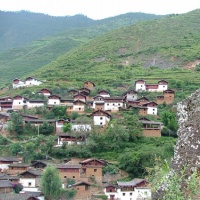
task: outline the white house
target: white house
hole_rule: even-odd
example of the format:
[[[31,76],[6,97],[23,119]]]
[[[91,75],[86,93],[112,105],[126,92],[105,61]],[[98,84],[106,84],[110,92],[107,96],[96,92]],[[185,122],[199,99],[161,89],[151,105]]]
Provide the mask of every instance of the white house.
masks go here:
[[[19,159],[16,157],[0,157],[0,170],[3,171],[9,168],[8,166],[11,164],[15,164],[19,162]]]
[[[133,101],[137,100],[137,92],[134,90],[129,90],[125,92],[125,94],[124,92],[122,96],[126,99],[127,103],[129,101]]]
[[[26,191],[38,191],[40,186],[40,181],[42,173],[42,170],[37,169],[33,169],[29,168],[28,170],[23,172],[19,174],[20,178],[20,181],[19,181],[23,186],[23,190]]]
[[[164,80],[160,80],[159,82],[158,80],[158,92],[162,92],[168,89],[168,82]]]
[[[157,81],[159,82],[155,84],[147,84],[144,80],[138,79],[140,80],[135,81],[135,90],[137,91],[141,91],[156,92],[163,92],[163,91],[168,89],[168,82],[164,80]]]
[[[146,82],[144,80],[140,79],[136,81],[135,82],[135,91],[146,91]]]
[[[27,108],[29,109],[37,107],[41,107],[45,105],[45,101],[43,100],[30,100],[28,101],[27,102]]]
[[[104,110],[104,97],[103,97],[99,95],[95,96],[93,99],[93,103],[92,108],[96,110],[101,109],[99,110]]]
[[[49,96],[53,94],[52,93],[49,89],[45,88],[41,89],[38,93],[39,94],[41,94],[45,96]]]
[[[110,97],[109,91],[108,93],[106,90],[101,90],[96,94],[99,96],[106,97]]]
[[[38,86],[38,85],[42,84],[42,82],[32,77],[29,77],[25,79],[25,83],[26,87],[34,86]]]
[[[23,97],[19,95],[18,95],[14,97],[13,98],[12,109],[23,109],[23,106],[27,106],[27,102],[30,101],[28,99]]]
[[[152,115],[157,115],[157,108],[158,104],[154,102],[149,102],[144,104],[141,106],[147,107],[147,114]]]
[[[50,95],[49,97],[48,95],[48,100],[47,104],[50,105],[60,105],[60,103],[61,97],[57,95]]]
[[[17,79],[17,78],[13,80],[13,85],[12,83],[14,90],[16,88],[25,87],[25,82],[20,80],[21,79]]]
[[[42,84],[42,82],[34,78],[30,77],[27,77],[25,81],[21,81],[21,80],[16,78],[16,79],[13,80],[13,85],[12,83],[13,87],[13,88],[28,87],[34,86],[38,86],[38,85]]]
[[[64,144],[70,145],[75,144],[83,144],[81,143],[85,142],[86,138],[84,134],[76,134],[70,133],[72,134],[66,133],[60,133],[58,134],[58,138],[57,145],[54,147],[59,147],[63,145]]]
[[[104,97],[104,110],[107,111],[118,111],[120,107],[123,108],[125,107],[124,98],[125,97]]]
[[[104,111],[100,110],[97,110],[95,111],[90,115],[93,116],[94,125],[97,126],[97,125],[100,126],[106,126],[109,122],[111,119],[111,115],[108,113]]]
[[[150,188],[147,187],[147,182],[144,180],[146,179],[134,179],[128,182],[120,182],[118,181],[116,185],[109,185],[104,188],[104,192],[105,194],[108,198],[108,200],[119,200],[136,200],[141,199],[150,200],[151,198],[151,192]]]

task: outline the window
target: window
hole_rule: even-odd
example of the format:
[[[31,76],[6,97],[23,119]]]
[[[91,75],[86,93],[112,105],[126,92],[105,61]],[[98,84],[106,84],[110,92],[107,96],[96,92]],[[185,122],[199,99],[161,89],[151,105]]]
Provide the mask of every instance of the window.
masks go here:
[[[94,172],[97,172],[97,169],[94,169]]]
[[[120,106],[120,103],[118,103],[118,106]]]
[[[113,107],[115,105],[113,102]]]
[[[18,103],[21,104],[21,102]]]
[[[75,176],[72,177],[75,178]]]
[[[28,186],[31,186],[31,182],[28,182]]]
[[[64,176],[64,178],[67,178],[67,176]]]
[[[109,106],[109,103],[107,103],[107,106]]]
[[[56,102],[53,103],[56,104]]]
[[[155,109],[152,110],[155,111]]]
[[[124,193],[121,195],[125,196],[125,193]]]
[[[100,120],[104,119],[102,118],[104,117],[100,117]]]
[[[104,123],[100,122],[100,126],[101,125]]]
[[[132,193],[130,193],[130,196],[132,196]]]

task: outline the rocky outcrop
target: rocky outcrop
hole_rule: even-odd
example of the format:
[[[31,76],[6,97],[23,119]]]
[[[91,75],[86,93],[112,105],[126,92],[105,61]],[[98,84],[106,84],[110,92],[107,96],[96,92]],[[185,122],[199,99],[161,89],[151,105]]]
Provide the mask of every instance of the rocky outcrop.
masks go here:
[[[176,145],[175,148],[174,156],[171,167],[172,169],[168,177],[173,176],[173,173],[179,174],[185,167],[185,173],[188,180],[193,173],[195,169],[199,170],[200,166],[200,90],[198,90],[190,96],[188,98],[177,104],[177,114],[179,127],[178,132],[178,140]],[[153,199],[162,199],[162,196],[167,186],[164,182],[156,192]],[[184,184],[180,186],[184,188]]]

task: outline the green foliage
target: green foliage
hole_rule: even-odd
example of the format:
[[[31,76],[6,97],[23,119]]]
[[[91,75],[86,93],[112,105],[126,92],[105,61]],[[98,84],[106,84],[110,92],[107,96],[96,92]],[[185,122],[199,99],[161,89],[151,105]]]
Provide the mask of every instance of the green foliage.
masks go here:
[[[168,111],[165,111],[161,113],[161,119],[165,127],[164,127],[162,131],[162,135],[167,136],[165,135],[174,136],[176,137],[178,135],[176,134],[178,129],[178,123],[176,118],[176,114]]]
[[[21,144],[22,143],[13,143],[9,145],[9,152],[11,155],[15,155],[15,156],[20,152],[21,152],[22,149]]]
[[[165,200],[170,200],[174,199],[179,200],[193,200],[198,191],[199,183],[197,172],[197,170],[194,171],[189,178],[187,174],[188,171],[186,166],[179,172],[170,168],[169,164],[166,160],[162,160],[159,156],[155,160],[154,166],[151,168],[146,168],[146,169],[148,173],[147,180],[149,180],[151,187],[153,195],[154,196],[156,192],[162,184],[165,188],[162,199]]]
[[[58,199],[61,195],[62,187],[62,183],[58,170],[54,167],[49,165],[49,166],[46,167],[42,175],[41,182],[42,192],[43,192],[45,197],[49,200],[51,200]]]
[[[11,132],[15,132],[13,133],[17,136],[23,133],[23,122],[21,114],[16,112],[12,112],[11,115],[10,119],[11,121],[11,122],[8,126],[8,130]]]
[[[54,131],[54,126],[48,123],[49,122],[44,122],[43,124],[39,126],[39,134],[48,135],[53,133]]]
[[[74,120],[79,117],[79,114],[77,112],[73,112],[70,114],[70,118]]]
[[[196,71],[200,71],[200,64],[196,65],[195,69]]]
[[[106,174],[117,174],[119,172],[119,168],[115,165],[113,164],[109,164],[103,168],[103,173]]]
[[[66,125],[65,123],[62,129],[64,133],[65,132],[66,133],[71,131],[71,124],[70,123],[66,123]]]

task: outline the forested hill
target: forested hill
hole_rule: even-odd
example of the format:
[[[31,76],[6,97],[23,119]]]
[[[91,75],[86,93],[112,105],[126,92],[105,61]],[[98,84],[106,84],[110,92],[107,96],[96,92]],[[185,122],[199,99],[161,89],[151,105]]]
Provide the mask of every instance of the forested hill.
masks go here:
[[[141,21],[164,17],[151,14],[139,13],[129,13],[101,20],[91,20],[81,15],[71,17],[61,18],[51,17],[46,15],[22,12],[23,13],[16,13],[12,16],[17,15],[16,20],[12,17],[11,19],[4,19],[3,21],[6,25],[0,27],[2,30],[2,37],[0,34],[0,47],[5,49],[9,46],[25,43],[33,39],[33,37],[40,37],[45,34],[50,34],[61,29],[66,29],[65,31],[56,35],[41,38],[25,46],[12,49],[6,51],[0,52],[0,66],[2,77],[0,80],[0,85],[10,82],[13,78],[25,76],[29,73],[32,72],[56,59],[59,56],[82,44],[87,42],[96,37],[109,31]],[[19,18],[23,16],[35,16],[20,21]]]
[[[50,36],[56,34],[76,28],[81,28],[104,23],[105,24],[109,23],[107,27],[117,27],[139,21],[144,20],[148,20],[157,18],[162,17],[156,15],[150,14],[138,13],[134,14],[134,13],[111,18],[112,19],[98,20],[93,20],[83,15],[68,16],[62,17],[55,17],[43,14],[27,12],[28,11],[14,12],[6,12],[0,11],[0,51],[4,51],[12,48],[21,46],[26,44],[34,40],[40,39],[43,37]]]
[[[151,73],[152,69],[147,72],[144,70],[139,72],[137,66],[151,66],[163,68],[182,66],[185,63],[199,59],[200,45],[200,26],[198,25],[200,22],[200,9],[186,14],[172,16],[162,19],[140,23],[111,32],[91,41],[84,45],[71,51],[32,75],[42,79],[53,80],[56,82],[56,80],[67,80],[69,82],[89,80],[100,83],[111,83],[115,85],[134,78],[142,77],[145,73],[148,77]],[[172,78],[162,70],[162,73],[156,75],[157,79],[162,78]]]
[[[37,13],[33,13],[24,11],[18,12],[6,12],[0,11],[0,31],[1,35],[0,36],[0,51],[4,51],[8,49],[21,46],[35,40],[51,35],[57,34],[66,30],[78,27],[86,27],[94,25],[95,21],[86,17],[87,16],[80,15],[61,17],[50,17],[52,16]]]

